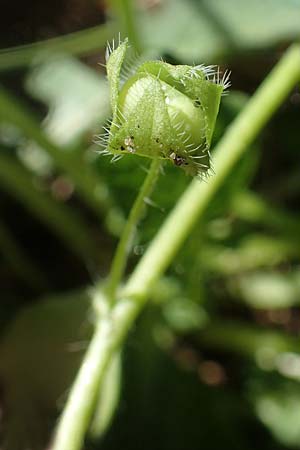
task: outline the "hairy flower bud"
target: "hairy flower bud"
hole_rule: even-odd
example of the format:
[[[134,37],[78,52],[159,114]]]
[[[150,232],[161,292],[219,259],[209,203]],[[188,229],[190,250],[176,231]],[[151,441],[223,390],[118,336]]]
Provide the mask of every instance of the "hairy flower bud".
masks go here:
[[[210,167],[210,157],[209,150],[222,93],[228,85],[228,74],[220,80],[219,72],[212,67],[180,65],[174,66],[161,61],[152,61],[141,64],[127,81],[121,85],[120,78],[121,71],[128,45],[127,39],[117,47],[118,48],[108,53],[107,64],[107,74],[110,85],[111,104],[113,113],[112,121],[104,139],[105,153],[114,154],[117,158],[125,153],[134,153],[145,157],[167,159],[185,170],[185,172],[193,176],[207,173]]]

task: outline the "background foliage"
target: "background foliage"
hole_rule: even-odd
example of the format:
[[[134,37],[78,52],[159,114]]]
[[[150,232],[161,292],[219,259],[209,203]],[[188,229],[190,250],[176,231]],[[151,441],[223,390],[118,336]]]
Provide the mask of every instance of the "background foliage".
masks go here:
[[[98,155],[94,137],[109,116],[108,91],[103,67],[105,43],[120,31],[128,35],[145,57],[162,57],[169,62],[218,64],[233,71],[230,96],[224,97],[214,138],[216,142],[291,41],[300,39],[300,0],[253,0],[249,2],[234,0],[144,0],[133,5],[120,1],[102,2],[66,0],[62,2],[25,3],[4,2],[2,9],[0,66],[2,83],[0,94],[0,241],[1,323],[0,364],[3,446],[12,450],[45,448],[91,333],[92,321],[90,303],[90,287],[107,275],[118,237],[145,174],[146,161],[132,155],[113,165],[109,159]],[[195,448],[253,449],[253,444],[266,449],[300,448],[300,383],[299,331],[300,275],[299,147],[300,93],[296,88],[257,141],[235,168],[215,197],[163,279],[152,289],[150,302],[131,334],[122,357],[122,375],[118,363],[106,388],[106,398],[100,399],[101,417],[96,417],[90,433],[89,448],[173,449]],[[172,165],[166,165],[137,234],[128,274],[191,179]]]

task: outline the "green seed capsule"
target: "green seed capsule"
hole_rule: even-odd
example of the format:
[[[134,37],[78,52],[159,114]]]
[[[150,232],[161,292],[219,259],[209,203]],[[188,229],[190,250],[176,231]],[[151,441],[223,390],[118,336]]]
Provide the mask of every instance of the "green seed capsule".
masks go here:
[[[107,65],[107,73],[110,86],[111,103],[113,114],[112,122],[103,140],[105,148],[104,153],[114,154],[116,159],[126,153],[134,153],[145,157],[167,159],[185,170],[185,172],[193,176],[207,173],[210,167],[210,157],[209,150],[222,93],[229,84],[227,74],[221,79],[213,67],[179,65],[173,66],[161,61],[152,61],[144,63],[137,68],[134,74],[121,87],[120,78],[121,71],[128,45],[127,39],[119,47],[108,54]]]

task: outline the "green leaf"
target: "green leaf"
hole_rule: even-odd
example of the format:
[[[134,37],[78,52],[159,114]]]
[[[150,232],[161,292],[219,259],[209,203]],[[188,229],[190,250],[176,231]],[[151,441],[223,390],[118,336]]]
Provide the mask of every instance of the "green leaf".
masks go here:
[[[110,85],[110,92],[111,106],[114,116],[116,115],[119,95],[120,85],[120,75],[122,66],[128,47],[128,41],[126,38],[114,51],[114,43],[112,50],[109,46],[106,54],[107,62],[106,68],[107,70],[107,75]]]
[[[162,54],[170,54],[181,61],[191,63],[197,61],[206,63],[220,56],[247,49],[258,49],[274,45],[281,41],[298,39],[300,32],[300,7],[298,1],[286,0],[254,0],[250,2],[242,2],[238,0],[165,0],[156,7],[142,15],[140,27],[143,37],[145,46],[156,50]]]
[[[299,406],[300,398],[300,383],[282,382],[276,386],[266,386],[260,387],[260,392],[255,392],[254,387],[250,393],[252,402],[254,402],[256,413],[261,422],[267,427],[275,438],[283,445],[300,449],[300,410]],[[295,354],[298,358],[300,357]]]
[[[242,276],[240,279],[236,281],[238,294],[247,304],[255,308],[261,308],[266,309],[270,308],[274,309],[279,308],[287,308],[299,304],[300,285],[299,281],[300,277],[299,271],[286,274],[275,272],[258,272]]]
[[[108,87],[104,76],[95,72],[86,65],[75,59],[67,55],[53,55],[45,61],[34,67],[27,79],[26,86],[29,93],[34,97],[42,101],[49,107],[49,111],[44,123],[44,128],[47,133],[57,144],[64,145],[69,145],[77,143],[84,133],[89,133],[105,120],[109,114],[108,93]]]

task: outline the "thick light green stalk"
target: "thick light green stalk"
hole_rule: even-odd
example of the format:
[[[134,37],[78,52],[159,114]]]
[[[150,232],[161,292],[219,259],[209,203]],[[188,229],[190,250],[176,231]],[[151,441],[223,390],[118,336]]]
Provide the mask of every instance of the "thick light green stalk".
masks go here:
[[[128,253],[130,250],[137,225],[144,210],[145,202],[150,196],[156,183],[161,164],[160,159],[153,159],[150,168],[131,210],[120,239],[118,246],[115,253],[110,272],[108,284],[105,290],[110,302],[114,302],[116,291],[123,277],[127,259]]]
[[[98,322],[95,333],[88,350],[78,376],[75,382],[58,426],[56,437],[52,450],[80,450],[83,444],[84,436],[91,419],[95,398],[99,391],[107,367],[115,353],[122,344],[136,317],[144,305],[146,296],[152,283],[158,279],[173,259],[177,251],[184,241],[217,190],[233,168],[235,164],[249,145],[256,137],[286,97],[292,88],[300,79],[300,46],[296,45],[291,47],[247,104],[242,112],[232,124],[218,145],[214,154],[215,174],[207,183],[199,183],[197,180],[193,181],[173,210],[137,266],[123,290],[123,298],[116,305],[110,313]]]

